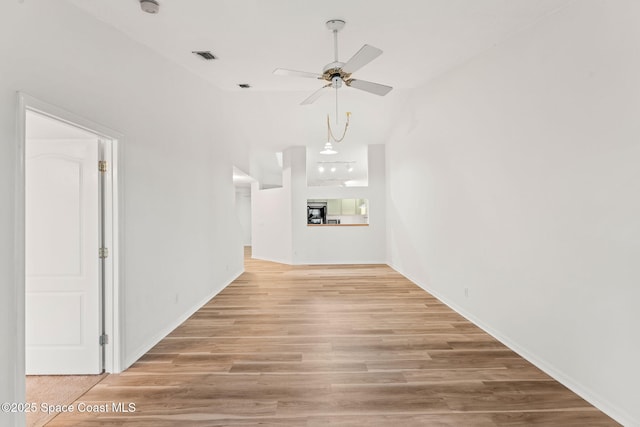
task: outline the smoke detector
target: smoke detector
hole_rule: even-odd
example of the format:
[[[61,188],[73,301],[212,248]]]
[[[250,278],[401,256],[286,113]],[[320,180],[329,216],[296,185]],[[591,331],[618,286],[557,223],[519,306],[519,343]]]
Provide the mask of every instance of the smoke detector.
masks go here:
[[[155,0],[140,0],[140,5],[142,10],[147,13],[154,14],[158,13],[159,9],[159,3]]]

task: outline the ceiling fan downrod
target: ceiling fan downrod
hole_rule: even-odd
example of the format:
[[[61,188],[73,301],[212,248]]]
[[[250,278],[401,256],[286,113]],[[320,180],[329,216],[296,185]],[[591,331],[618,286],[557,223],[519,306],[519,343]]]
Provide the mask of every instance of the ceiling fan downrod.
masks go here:
[[[333,34],[334,42],[334,62],[338,62],[338,32],[343,29],[346,23],[344,20],[334,19],[326,22],[327,28],[331,30]]]

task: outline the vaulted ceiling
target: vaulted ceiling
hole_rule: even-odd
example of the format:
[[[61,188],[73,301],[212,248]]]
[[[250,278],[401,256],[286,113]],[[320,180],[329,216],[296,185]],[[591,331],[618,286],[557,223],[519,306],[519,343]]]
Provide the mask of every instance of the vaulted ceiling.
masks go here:
[[[384,98],[343,86],[338,93],[340,117],[347,111],[354,113],[342,152],[369,144],[385,143],[392,128],[395,113],[411,90],[475,57],[566,5],[571,0],[396,0],[392,2],[377,0],[327,0],[314,2],[303,0],[160,0],[160,13],[153,15],[141,12],[138,0],[106,1],[66,0],[221,89],[230,92],[233,99],[229,108],[237,108],[237,125],[258,157],[294,145],[307,145],[311,162],[326,160],[317,154],[326,140],[326,117],[329,113],[335,121],[335,95],[330,92],[311,106],[299,106],[300,102],[323,84],[318,80],[272,75],[273,70],[279,67],[320,73],[325,65],[333,61],[333,41],[331,32],[324,25],[328,19],[346,20],[346,26],[339,34],[339,60],[345,62],[365,43],[383,49],[383,54],[354,74],[357,78],[394,86],[393,90]],[[218,59],[207,62],[191,52],[199,50],[211,51]],[[338,160],[350,160],[358,154],[342,153],[332,157]],[[238,83],[250,83],[251,89],[239,89]]]

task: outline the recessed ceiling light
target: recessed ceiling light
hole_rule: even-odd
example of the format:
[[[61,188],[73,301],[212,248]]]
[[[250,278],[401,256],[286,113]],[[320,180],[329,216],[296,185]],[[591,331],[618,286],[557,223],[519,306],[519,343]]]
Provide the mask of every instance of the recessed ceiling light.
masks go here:
[[[251,88],[250,84],[246,83],[241,83],[237,85],[239,86],[239,87],[244,89]]]
[[[318,167],[318,171],[320,172],[324,172],[325,168],[321,165]]]
[[[209,51],[192,51],[192,53],[199,56],[205,60],[213,60],[218,59]]]
[[[336,167],[334,166],[330,168],[331,172],[335,172],[336,171]]]

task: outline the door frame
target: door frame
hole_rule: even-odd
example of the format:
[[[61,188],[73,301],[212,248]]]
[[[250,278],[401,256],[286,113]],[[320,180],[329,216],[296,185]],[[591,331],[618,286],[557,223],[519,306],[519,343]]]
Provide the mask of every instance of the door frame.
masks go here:
[[[17,322],[16,371],[16,396],[25,395],[24,382],[25,372],[25,295],[26,291],[25,274],[25,179],[26,112],[32,111],[86,130],[97,135],[102,142],[100,149],[109,166],[104,178],[104,247],[109,248],[109,256],[105,259],[103,288],[104,292],[103,311],[104,329],[109,338],[103,349],[104,353],[103,362],[105,373],[119,373],[122,369],[122,343],[123,295],[120,290],[122,257],[119,242],[123,241],[122,206],[122,172],[118,166],[121,155],[119,147],[123,140],[122,134],[58,107],[37,99],[22,92],[18,92],[17,109],[17,147],[15,223],[15,253],[16,277],[15,290]]]

